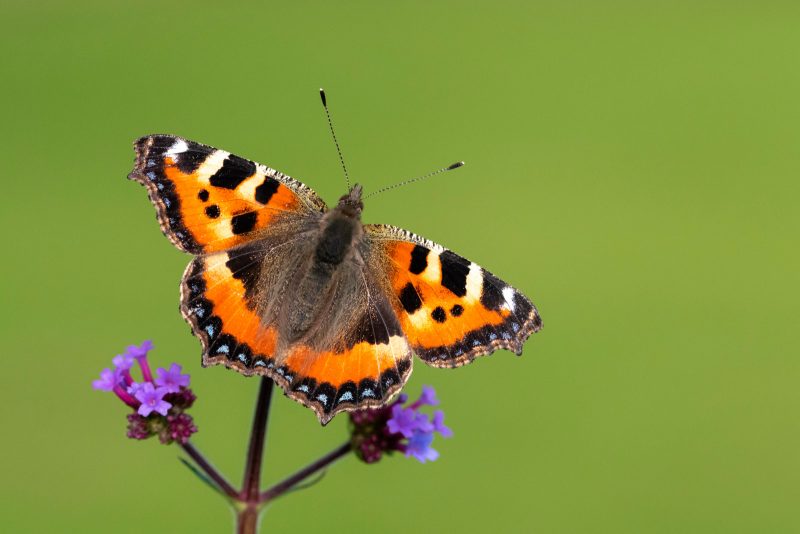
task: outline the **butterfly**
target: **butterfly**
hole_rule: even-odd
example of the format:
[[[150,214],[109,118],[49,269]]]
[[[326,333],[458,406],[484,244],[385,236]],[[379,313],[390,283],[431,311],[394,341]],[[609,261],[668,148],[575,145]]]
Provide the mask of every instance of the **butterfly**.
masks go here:
[[[136,165],[128,177],[146,186],[163,232],[176,247],[195,256],[186,269],[181,284],[181,312],[202,344],[202,366],[223,365],[245,375],[264,375],[276,381],[286,395],[312,409],[322,424],[327,424],[337,413],[384,405],[404,386],[412,370],[412,353],[433,367],[458,367],[501,348],[521,354],[524,341],[542,327],[540,315],[527,297],[484,269],[441,246],[405,230],[387,225],[363,224],[360,219],[363,207],[361,186],[355,184],[331,210],[311,188],[271,168],[218,149],[171,135],[151,135],[135,140]]]

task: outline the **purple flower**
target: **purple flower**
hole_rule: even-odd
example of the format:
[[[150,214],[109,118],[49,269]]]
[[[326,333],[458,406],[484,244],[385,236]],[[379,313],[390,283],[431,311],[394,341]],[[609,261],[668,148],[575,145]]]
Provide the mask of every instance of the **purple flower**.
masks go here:
[[[434,414],[432,422],[433,430],[438,433],[443,437],[447,438],[452,437],[453,431],[448,427],[443,424],[444,414],[441,410],[437,410]]]
[[[188,387],[190,380],[190,375],[186,374],[181,374],[181,366],[176,363],[172,363],[169,370],[165,370],[164,368],[157,368],[156,375],[155,384],[163,388],[169,393],[178,393],[181,389],[181,387]]]
[[[127,414],[128,424],[127,436],[132,439],[143,440],[157,435],[164,444],[176,442],[185,444],[191,435],[198,431],[191,416],[184,412],[195,403],[196,397],[189,386],[189,374],[181,374],[181,366],[173,362],[168,369],[157,368],[157,379],[153,379],[147,359],[148,352],[153,348],[152,342],[148,340],[139,345],[128,346],[124,353],[113,358],[114,369],[103,369],[99,379],[93,382],[93,387],[100,390],[111,391],[135,412]],[[131,375],[131,369],[137,362],[141,370],[142,380],[137,383]]]
[[[422,463],[429,461],[434,461],[439,457],[439,453],[431,447],[433,439],[433,433],[417,432],[408,440],[405,453],[407,457],[413,456]]]
[[[133,357],[126,353],[124,354],[118,355],[111,360],[116,369],[122,371],[130,370],[136,360]]]
[[[399,433],[407,438],[411,438],[415,432],[420,431],[425,432],[429,432],[433,431],[434,427],[429,421],[427,415],[416,410],[415,406],[420,401],[416,401],[410,408],[404,408],[396,403],[392,408],[392,416],[387,422],[387,427],[391,433]]]
[[[113,391],[120,381],[120,378],[118,373],[107,368],[100,372],[100,379],[92,381],[92,387],[97,390],[106,391]]]
[[[432,406],[436,406],[440,403],[436,397],[435,390],[431,387],[426,385],[422,387],[422,391],[420,396],[418,400],[412,405],[415,408],[425,405]]]
[[[163,400],[163,396],[167,393],[163,388],[155,388],[153,384],[149,382],[145,382],[136,390],[135,397],[141,404],[138,409],[138,413],[142,416],[147,417],[153,412],[166,416],[168,411],[172,405],[168,402]]]
[[[147,382],[152,382],[153,380],[152,373],[147,358],[147,354],[153,348],[153,344],[151,340],[146,340],[139,346],[131,345],[126,348],[125,355],[136,360],[141,368],[143,378]]]
[[[408,438],[412,436],[417,426],[417,413],[412,409],[408,408],[404,408],[399,404],[395,404],[392,408],[391,413],[392,417],[387,422],[387,427],[390,433],[399,433]]]
[[[350,416],[353,450],[360,459],[366,463],[373,463],[379,461],[385,452],[390,454],[394,451],[403,451],[406,456],[415,458],[421,462],[437,460],[439,453],[431,447],[435,432],[444,437],[450,437],[453,433],[444,423],[444,413],[440,410],[435,412],[432,417],[420,411],[420,407],[438,405],[438,400],[432,387],[425,386],[419,399],[407,406],[403,406],[407,400],[407,396],[401,394],[395,402],[383,407],[352,412]]]
[[[138,360],[147,356],[148,352],[153,349],[153,344],[151,340],[145,340],[140,346],[132,345],[128,346],[125,351],[124,355]]]

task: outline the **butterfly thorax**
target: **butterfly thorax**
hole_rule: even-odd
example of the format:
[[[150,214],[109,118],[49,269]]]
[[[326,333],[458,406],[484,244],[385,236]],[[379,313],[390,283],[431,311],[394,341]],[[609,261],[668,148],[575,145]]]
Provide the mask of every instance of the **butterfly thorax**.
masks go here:
[[[290,344],[312,336],[315,330],[325,323],[329,310],[336,305],[337,285],[343,283],[348,271],[352,271],[353,264],[362,261],[357,257],[358,245],[362,237],[363,229],[360,217],[363,206],[361,199],[361,186],[355,185],[348,194],[341,197],[338,205],[323,216],[320,222],[319,230],[314,237],[315,241],[313,251],[297,274],[293,287],[289,289],[291,295],[281,323],[281,332]]]

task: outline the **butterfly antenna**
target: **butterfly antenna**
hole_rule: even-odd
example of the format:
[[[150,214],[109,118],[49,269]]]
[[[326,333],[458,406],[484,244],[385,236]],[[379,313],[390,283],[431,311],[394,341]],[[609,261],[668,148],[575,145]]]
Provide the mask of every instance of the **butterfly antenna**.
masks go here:
[[[337,150],[338,156],[345,175],[348,192],[350,189],[350,182],[349,177],[342,154],[339,144],[337,140],[328,107],[324,89],[320,88],[320,96],[326,115],[330,131]]]
[[[363,197],[365,199],[383,192],[403,186],[411,183],[420,181],[430,177],[441,173],[459,168],[465,164],[463,161],[459,161],[448,166],[449,167],[442,168],[425,175],[410,179],[388,186],[382,188]]]

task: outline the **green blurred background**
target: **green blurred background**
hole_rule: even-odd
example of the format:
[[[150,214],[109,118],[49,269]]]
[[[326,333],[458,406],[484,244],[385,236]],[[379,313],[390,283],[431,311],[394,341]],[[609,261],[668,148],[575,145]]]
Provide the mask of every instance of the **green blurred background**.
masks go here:
[[[302,180],[332,203],[345,190],[316,90],[325,87],[351,174],[370,190],[464,158],[464,169],[369,200],[364,219],[406,227],[482,264],[531,296],[544,317],[545,329],[529,341],[520,360],[505,351],[455,371],[428,369],[418,361],[407,390],[435,384],[456,438],[438,442],[441,460],[425,466],[399,456],[369,467],[349,458],[331,469],[320,484],[274,503],[264,519],[265,532],[799,532],[800,472],[797,209],[800,129],[800,6],[795,2],[305,2],[249,2],[226,8],[222,2],[5,2],[0,6],[0,71],[4,248],[0,324],[3,343],[0,523],[4,532],[229,532],[232,518],[222,501],[178,463],[179,449],[124,439],[126,409],[109,395],[90,390],[91,381],[125,345],[152,337],[154,363],[180,362],[191,372],[197,395],[197,446],[238,483],[257,382],[218,368],[201,370],[199,346],[178,313],[178,282],[188,258],[162,238],[143,187],[125,179],[133,162],[132,140],[146,133],[175,133],[260,161]],[[276,396],[264,470],[269,483],[338,445],[346,436],[345,417],[321,429],[310,410]]]

